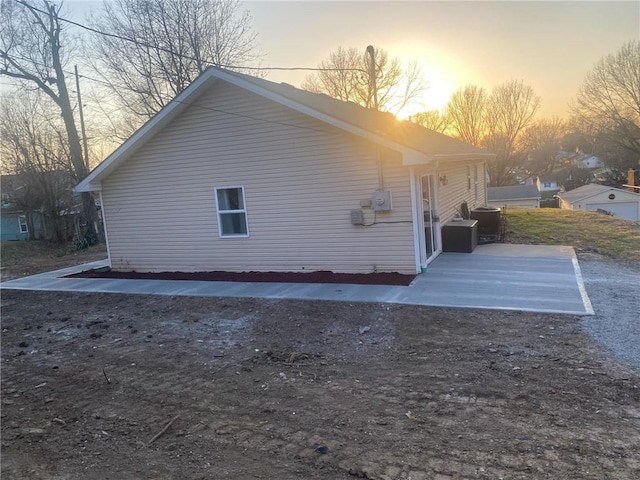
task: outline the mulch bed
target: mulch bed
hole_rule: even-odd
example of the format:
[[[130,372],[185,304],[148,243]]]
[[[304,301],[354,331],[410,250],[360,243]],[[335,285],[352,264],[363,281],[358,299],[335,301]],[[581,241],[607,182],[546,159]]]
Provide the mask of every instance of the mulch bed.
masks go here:
[[[171,272],[151,273],[107,271],[94,269],[69,275],[65,278],[96,278],[129,279],[176,280],[245,282],[305,283],[355,284],[372,285],[408,286],[416,276],[397,273],[381,273],[359,274],[337,273],[326,271],[318,271],[305,273],[285,272],[226,272],[222,271],[202,272]]]

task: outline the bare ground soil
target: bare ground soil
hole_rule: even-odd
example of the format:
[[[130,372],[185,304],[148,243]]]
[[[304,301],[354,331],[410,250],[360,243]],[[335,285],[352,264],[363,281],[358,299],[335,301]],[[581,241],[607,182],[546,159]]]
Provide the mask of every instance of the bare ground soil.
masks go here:
[[[616,363],[581,330],[579,317],[374,304],[2,291],[2,479],[346,479],[356,477],[374,479],[640,479],[640,379],[635,371]]]
[[[58,246],[42,241],[28,241],[24,242],[3,242],[0,246],[1,261],[0,270],[0,281],[7,281],[18,278],[77,265],[107,258],[106,248],[104,244],[97,245],[75,252],[71,252],[68,246]]]

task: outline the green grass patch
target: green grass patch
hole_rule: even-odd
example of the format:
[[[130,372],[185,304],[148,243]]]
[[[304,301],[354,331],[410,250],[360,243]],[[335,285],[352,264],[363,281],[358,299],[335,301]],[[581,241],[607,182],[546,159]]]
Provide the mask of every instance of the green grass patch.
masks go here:
[[[575,211],[549,208],[533,209],[520,209],[515,208],[507,210],[507,227],[506,242],[515,243],[549,245],[565,245],[574,246],[578,252],[595,252],[619,260],[640,262],[640,223],[623,220],[597,212]]]

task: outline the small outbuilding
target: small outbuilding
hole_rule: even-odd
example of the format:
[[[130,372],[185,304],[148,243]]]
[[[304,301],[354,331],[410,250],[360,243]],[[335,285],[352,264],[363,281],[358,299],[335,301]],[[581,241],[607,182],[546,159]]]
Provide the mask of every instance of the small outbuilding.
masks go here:
[[[560,194],[558,196],[560,200],[560,208],[576,210],[603,211],[611,214],[617,217],[633,221],[640,221],[640,193],[635,193],[630,191],[598,184],[588,184]]]
[[[110,263],[113,270],[146,272],[249,271],[303,272],[323,270],[344,273],[397,272],[418,273],[442,251],[441,226],[452,219],[464,201],[472,208],[486,204],[486,162],[495,158],[491,153],[385,113],[259,78],[211,67],[122,145],[76,187],[77,191],[98,191],[103,214]]]
[[[500,208],[504,206],[511,207],[519,207],[540,208],[541,195],[536,184],[529,185],[519,185],[499,187],[487,187],[487,205]]]

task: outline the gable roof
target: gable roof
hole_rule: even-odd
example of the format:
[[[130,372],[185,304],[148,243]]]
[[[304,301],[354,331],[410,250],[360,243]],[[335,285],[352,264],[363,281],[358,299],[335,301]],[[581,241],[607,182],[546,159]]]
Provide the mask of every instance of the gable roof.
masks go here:
[[[540,199],[541,197],[540,193],[536,185],[514,185],[516,186],[493,187],[487,187],[487,193],[488,201],[513,200]]]
[[[618,193],[623,193],[638,197],[640,200],[640,194],[626,190],[608,186],[593,183],[591,184],[585,185],[558,195],[560,198],[570,203],[581,201],[599,194],[611,191]]]
[[[423,164],[438,160],[493,159],[494,154],[410,122],[399,120],[392,114],[362,107],[354,103],[341,101],[322,94],[311,93],[283,83],[276,83],[267,80],[214,67],[210,67],[189,86],[146,123],[110,155],[76,186],[76,191],[100,190],[100,183],[114,170],[188,107],[211,86],[219,82],[226,82],[268,99],[346,131],[402,153],[404,165]]]

